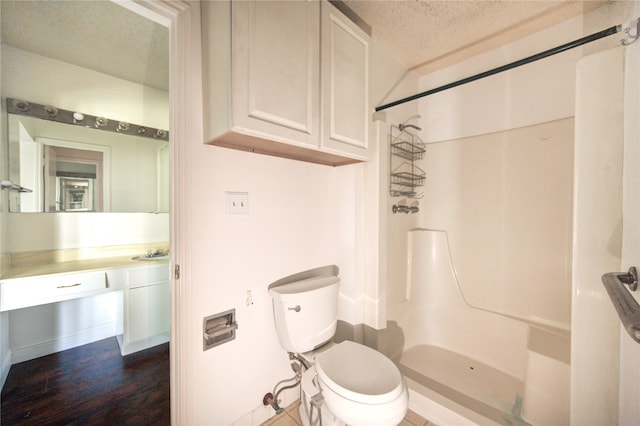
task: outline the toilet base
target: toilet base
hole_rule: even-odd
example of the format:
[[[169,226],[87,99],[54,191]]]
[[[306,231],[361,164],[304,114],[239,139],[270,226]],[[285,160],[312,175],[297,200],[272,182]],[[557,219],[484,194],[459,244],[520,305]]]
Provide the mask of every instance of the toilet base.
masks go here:
[[[301,401],[299,409],[300,418],[304,426],[346,426],[347,424],[330,410],[325,398],[330,398],[332,406],[340,407],[342,413],[348,416],[347,420],[352,424],[387,426],[398,425],[405,416],[408,406],[408,390],[403,380],[403,392],[394,400],[383,406],[369,405],[350,401],[348,407],[344,406],[345,400],[326,388],[324,394],[320,391],[322,381],[317,375],[315,365],[302,374],[301,385]],[[320,417],[317,407],[320,406]]]
[[[317,377],[315,367],[311,367],[308,371],[303,374],[301,382],[301,396],[299,410],[300,418],[304,426],[337,426],[347,426],[338,419],[328,410],[323,402],[320,402],[320,417],[318,412],[318,408],[312,405],[312,399],[322,399],[317,383]]]
[[[298,411],[303,426],[320,426],[320,421],[318,414],[318,410],[314,407],[310,418],[311,405],[305,394],[303,393]],[[338,419],[322,404],[321,411],[322,426],[346,426],[346,424]]]

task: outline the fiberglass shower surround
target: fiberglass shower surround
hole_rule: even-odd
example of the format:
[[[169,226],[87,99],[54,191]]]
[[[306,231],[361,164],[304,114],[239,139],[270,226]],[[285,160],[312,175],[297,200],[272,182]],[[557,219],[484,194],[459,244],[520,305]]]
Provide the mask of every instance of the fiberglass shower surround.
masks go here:
[[[469,202],[460,204],[460,194],[456,193],[450,209],[440,209],[437,219],[431,210],[423,218],[422,226],[441,222],[448,225],[436,228],[456,231],[451,235],[445,230],[415,229],[408,231],[406,252],[408,257],[407,279],[404,285],[397,278],[389,291],[388,320],[398,325],[403,335],[404,351],[397,359],[417,398],[436,393],[456,401],[475,413],[500,423],[522,421],[538,424],[568,424],[570,415],[571,339],[569,333],[571,309],[571,281],[565,264],[547,264],[543,243],[535,247],[536,252],[523,255],[522,263],[531,258],[542,260],[540,272],[553,271],[554,277],[541,276],[526,284],[534,293],[504,294],[500,291],[514,286],[512,271],[501,276],[502,287],[486,289],[486,281],[491,279],[491,270],[500,271],[510,262],[488,263],[485,258],[493,252],[498,261],[505,255],[518,264],[512,238],[519,236],[518,226],[527,227],[527,223],[518,222],[516,205],[504,222],[513,226],[500,234],[500,222],[492,230],[499,234],[476,234],[483,227],[473,218],[480,195],[471,194]],[[484,78],[609,36],[622,30],[622,26],[615,26],[605,30],[516,62],[376,108],[379,111]],[[425,169],[429,171],[429,195],[451,194],[442,183],[445,166],[460,171],[479,162],[479,151],[470,150],[464,166],[458,163],[460,150],[453,147],[448,152],[444,145],[460,143],[443,139],[443,143],[429,144],[429,158],[436,156],[444,165],[434,172],[435,160],[427,161]],[[565,150],[572,154],[573,121],[544,122],[539,126],[559,124],[553,131],[539,130],[534,123],[527,128],[513,128],[511,132],[523,131],[537,134],[530,146],[542,145],[553,139],[572,142]],[[571,214],[562,214],[557,233],[570,238],[551,251],[564,261],[571,258]],[[484,184],[486,175],[494,178],[491,182],[501,188],[500,171],[457,181],[459,175],[453,176],[461,191],[477,182]],[[560,285],[561,297],[548,299],[535,293],[536,283],[548,285],[540,294]],[[447,221],[445,217],[462,215],[470,211],[465,227],[456,230],[454,220]],[[557,196],[569,203],[569,213],[572,197],[563,193],[571,189],[572,171],[567,182]],[[636,32],[629,30],[623,44],[632,42],[640,31],[640,21],[632,22]],[[493,213],[490,207],[476,215],[491,218],[503,213],[498,206]],[[499,140],[497,144],[517,155],[519,147]],[[527,154],[517,159],[532,170],[531,176],[545,174],[527,165]],[[555,157],[553,152],[535,152],[535,158]],[[558,189],[549,180],[537,185]],[[474,264],[474,253],[486,257]],[[484,276],[485,282],[480,284],[475,281],[478,276]],[[496,191],[498,201],[508,202],[510,198],[499,199],[500,191]],[[505,158],[502,163],[507,169],[511,159]],[[478,240],[466,244],[465,236]],[[567,158],[564,151],[557,161]],[[506,242],[502,247],[493,240],[502,241]],[[488,247],[482,245],[483,240],[491,242]],[[430,198],[429,202],[436,203],[442,200]],[[397,261],[395,268],[401,267],[403,262]],[[444,162],[441,155],[451,155]],[[393,253],[403,253],[394,246]],[[542,201],[541,206],[555,204]],[[522,285],[516,273],[515,281]],[[391,267],[392,277],[397,272]],[[509,195],[518,195],[516,189]],[[511,185],[512,181],[502,176]]]
[[[570,256],[572,216],[571,212],[573,133],[573,118],[495,133],[430,144],[425,168],[430,172],[425,198],[429,203],[418,229],[398,229],[389,251],[393,283],[388,290],[387,320],[396,323],[404,337],[403,352],[398,358],[403,374],[415,383],[414,389],[425,387],[492,419],[521,415],[531,421],[542,413],[553,413],[555,421],[538,424],[561,424],[567,417],[568,380],[571,270]],[[535,390],[548,377],[554,377],[557,393],[547,392],[558,404],[558,410],[536,410],[531,406],[552,404],[548,401],[540,402]],[[549,356],[549,347],[562,348],[555,358]],[[406,268],[406,280],[402,279],[402,268]]]

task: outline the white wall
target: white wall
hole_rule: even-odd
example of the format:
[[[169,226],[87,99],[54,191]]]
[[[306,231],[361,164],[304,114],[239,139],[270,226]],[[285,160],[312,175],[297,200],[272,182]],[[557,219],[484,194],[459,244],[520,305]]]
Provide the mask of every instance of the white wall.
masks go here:
[[[9,225],[7,247],[10,252],[17,252],[110,246],[164,242],[169,241],[169,213],[77,213],[35,213],[13,214],[7,215],[6,221]]]
[[[168,130],[169,116],[168,92],[151,88],[29,52],[6,45],[2,45],[3,67],[2,84],[3,96],[19,99],[98,116],[102,116],[131,123]],[[43,78],[43,70],[46,70],[46,78]]]
[[[194,141],[192,162],[193,190],[199,199],[187,219],[200,236],[192,247],[190,292],[192,301],[191,326],[196,346],[193,350],[194,389],[207,390],[193,395],[189,402],[194,409],[193,424],[229,424],[259,406],[265,393],[270,392],[278,381],[292,376],[286,353],[279,345],[273,324],[271,301],[266,289],[270,283],[287,275],[323,265],[335,264],[340,267],[342,295],[351,297],[360,293],[360,283],[356,281],[357,249],[354,226],[357,179],[362,170],[361,164],[339,169],[203,145]],[[205,352],[201,348],[201,330],[203,317],[232,308],[236,308],[239,327],[236,340]],[[249,195],[249,216],[234,216],[225,214],[225,191],[246,191]],[[341,305],[340,317],[351,316],[349,306]],[[253,305],[245,305],[247,290],[252,292]]]
[[[200,141],[192,141],[188,159],[194,206],[183,220],[197,235],[190,248],[189,292],[191,357],[188,361],[192,372],[194,394],[189,393],[190,422],[194,424],[261,424],[274,410],[261,407],[262,398],[278,381],[292,376],[286,353],[279,345],[273,322],[271,302],[266,286],[281,277],[310,268],[331,264],[339,265],[341,278],[339,318],[352,323],[377,320],[375,312],[368,319],[368,310],[376,307],[379,297],[375,274],[363,273],[363,265],[377,260],[365,259],[370,253],[366,242],[371,237],[364,230],[364,224],[373,213],[365,207],[380,208],[375,199],[387,191],[376,183],[371,192],[365,194],[363,187],[369,184],[369,178],[380,179],[368,167],[378,168],[381,164],[360,164],[333,168],[203,145]],[[204,352],[201,347],[202,317],[232,308],[237,310],[239,328],[236,340]],[[372,63],[377,66],[370,77],[372,109],[405,72],[376,45],[372,49]],[[230,216],[225,214],[224,191],[245,191],[249,193],[249,216]],[[252,292],[253,305],[245,305],[247,290]],[[298,394],[294,393],[282,402],[288,405]],[[387,157],[373,161],[387,162]],[[378,223],[367,222],[375,229]]]

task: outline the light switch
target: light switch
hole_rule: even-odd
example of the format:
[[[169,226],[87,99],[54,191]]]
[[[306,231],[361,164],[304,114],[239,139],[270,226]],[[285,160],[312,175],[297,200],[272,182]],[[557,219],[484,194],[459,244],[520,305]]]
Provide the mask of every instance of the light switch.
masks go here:
[[[228,215],[248,215],[249,212],[248,207],[248,192],[226,192],[226,210]]]

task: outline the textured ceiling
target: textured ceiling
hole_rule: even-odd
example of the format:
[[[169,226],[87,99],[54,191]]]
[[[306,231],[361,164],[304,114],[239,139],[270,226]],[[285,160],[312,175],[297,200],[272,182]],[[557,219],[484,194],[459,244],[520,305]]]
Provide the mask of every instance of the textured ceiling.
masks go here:
[[[389,0],[381,1],[359,0],[342,1],[372,27],[372,37],[379,40],[399,61],[420,75],[459,61],[527,35],[601,5],[600,1],[465,1]],[[1,16],[2,42],[26,50],[163,90],[168,90],[169,72],[168,29],[141,17],[110,1],[82,1],[78,0],[58,1],[22,1],[0,0]]]
[[[131,81],[143,84],[157,89],[168,90],[169,74],[169,54],[168,29],[142,17],[110,1],[22,1],[0,0],[2,39],[2,43]]]
[[[416,0],[411,1],[395,0],[378,1],[342,0],[346,5],[372,27],[372,37],[380,41],[403,64],[417,73],[422,74],[435,70],[523,37],[602,5],[602,1],[518,1],[514,0],[502,1],[462,1],[450,0],[438,1]]]

